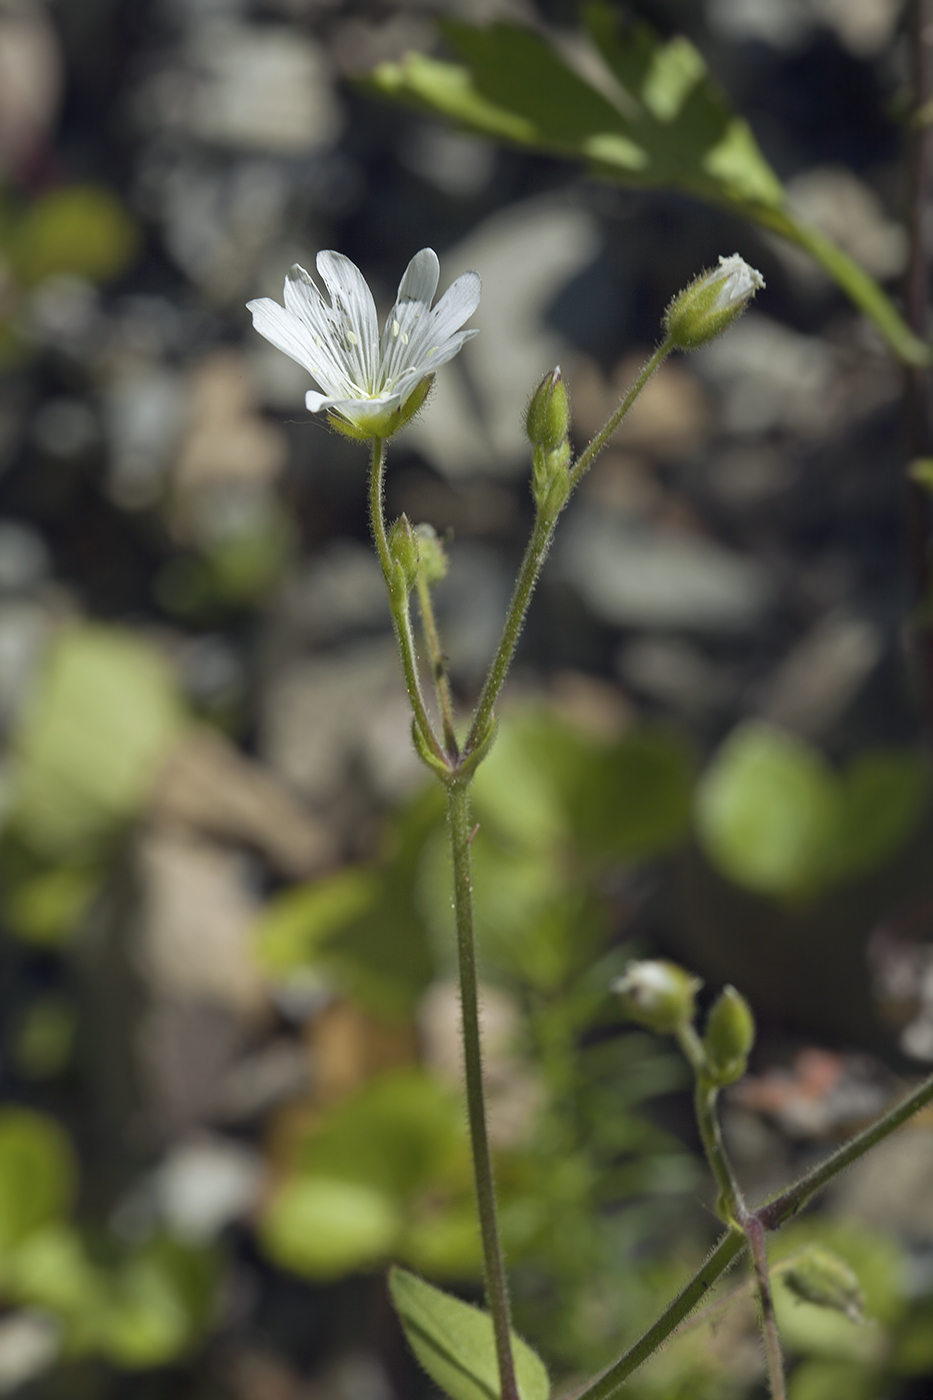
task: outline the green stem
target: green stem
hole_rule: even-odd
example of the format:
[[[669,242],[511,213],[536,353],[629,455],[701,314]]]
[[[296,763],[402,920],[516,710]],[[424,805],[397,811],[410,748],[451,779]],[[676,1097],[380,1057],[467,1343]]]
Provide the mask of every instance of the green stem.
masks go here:
[[[464,752],[467,756],[487,734],[496,702],[514,653],[532,594],[552,540],[558,517],[548,519],[539,512],[521,565],[497,651],[483,688],[470,731],[464,746]]]
[[[386,452],[384,440],[376,438],[373,443],[370,489],[370,506],[371,524],[374,540],[384,575],[409,698],[416,724],[428,746],[438,759],[446,764],[446,758],[429,718],[422,693],[407,598],[401,599],[396,585],[394,565],[389,548],[383,510],[384,476]]]
[[[485,1109],[479,1019],[478,988],[473,920],[470,839],[469,782],[453,780],[447,784],[449,831],[452,854],[467,1102],[477,1202],[484,1259],[487,1304],[492,1318],[499,1370],[501,1400],[519,1400],[512,1354],[508,1289],[498,1227],[494,1183]]]
[[[774,1230],[793,1216],[821,1189],[874,1146],[902,1125],[919,1110],[933,1101],[933,1076],[930,1076],[900,1103],[886,1113],[875,1123],[840,1148],[789,1188],[773,1197],[755,1212],[765,1229]]]
[[[552,541],[559,514],[549,515],[539,508],[532,534],[524,555],[495,657],[483,688],[464,751],[467,756],[487,734],[496,701],[511,663],[532,594]],[[674,347],[666,340],[652,355],[618,406],[569,471],[570,485],[565,502],[630,409],[647,382]]]
[[[451,761],[455,763],[459,755],[455,729],[451,691],[433,608],[430,586],[424,576],[423,570],[419,570],[416,584],[423,629],[430,660],[434,686],[443,726],[445,744]]]
[[[712,1285],[736,1260],[746,1245],[746,1238],[737,1230],[730,1230],[720,1240],[703,1265],[652,1326],[605,1371],[574,1396],[574,1400],[608,1400],[617,1394],[628,1377],[642,1364],[654,1354],[704,1297]]]
[[[619,425],[648,381],[660,366],[671,351],[673,347],[669,340],[665,340],[655,351],[644,366],[639,375],[612,415],[583,452],[570,471],[571,491],[578,483]]]

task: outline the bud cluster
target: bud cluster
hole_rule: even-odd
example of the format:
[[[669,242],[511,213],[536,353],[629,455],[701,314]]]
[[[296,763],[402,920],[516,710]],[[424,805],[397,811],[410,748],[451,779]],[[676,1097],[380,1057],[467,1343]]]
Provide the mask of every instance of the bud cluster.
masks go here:
[[[388,533],[388,546],[394,572],[390,587],[400,600],[406,599],[421,579],[430,586],[442,580],[446,575],[448,563],[443,546],[432,526],[423,523],[413,527],[403,513],[394,523]]]
[[[570,413],[568,396],[559,366],[544,376],[533,394],[526,413],[526,433],[533,447],[533,494],[539,511],[555,517],[566,500],[570,488],[569,471],[571,452],[569,439]]]
[[[612,989],[620,998],[624,1013],[631,1019],[658,1033],[674,1035],[695,1047],[690,1057],[696,1071],[709,1087],[717,1089],[736,1082],[745,1072],[755,1036],[754,1020],[747,1002],[733,986],[726,986],[710,1010],[703,1038],[699,1040],[693,1028],[696,1011],[696,995],[703,982],[675,964],[660,960],[630,962],[623,975],[612,983]]]

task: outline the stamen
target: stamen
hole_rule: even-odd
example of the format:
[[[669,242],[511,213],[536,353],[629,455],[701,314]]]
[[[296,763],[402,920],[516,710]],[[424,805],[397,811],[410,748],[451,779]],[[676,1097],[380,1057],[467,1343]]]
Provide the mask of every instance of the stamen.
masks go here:
[[[346,335],[349,343],[355,347],[358,343],[358,338],[352,330],[347,330]]]
[[[400,325],[397,320],[393,320],[392,325],[392,333],[393,337],[398,337],[400,330]]]
[[[406,332],[402,332],[401,337],[402,343],[406,346],[409,342],[409,336]]]

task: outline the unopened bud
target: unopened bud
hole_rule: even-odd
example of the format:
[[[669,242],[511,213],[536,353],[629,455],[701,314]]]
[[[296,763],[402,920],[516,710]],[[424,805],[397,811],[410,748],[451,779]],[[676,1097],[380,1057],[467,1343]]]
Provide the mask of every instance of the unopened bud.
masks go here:
[[[858,1278],[849,1265],[836,1254],[820,1245],[809,1245],[798,1256],[780,1268],[780,1275],[785,1285],[798,1299],[843,1313],[854,1322],[862,1322],[864,1297]]]
[[[732,1084],[742,1077],[747,1067],[747,1059],[755,1040],[755,1026],[753,1016],[747,1002],[733,986],[727,984],[709,1012],[703,1042],[708,1076],[720,1086]]]
[[[448,560],[442,543],[433,527],[426,523],[421,523],[413,527],[419,553],[419,574],[429,586],[437,583],[447,576]]]
[[[534,446],[543,448],[549,451],[560,447],[568,436],[570,425],[570,416],[567,392],[558,366],[544,377],[535,390],[526,413],[526,430],[528,438]]]
[[[408,594],[414,588],[417,581],[419,562],[419,543],[406,515],[402,514],[392,526],[388,534],[389,551],[401,583]]]
[[[680,349],[695,349],[724,331],[744,310],[757,291],[765,286],[764,278],[737,254],[720,258],[718,268],[702,274],[673,299],[665,315],[665,327],[669,340]]]
[[[695,997],[702,983],[677,965],[666,961],[642,961],[630,963],[622,976],[614,981],[611,989],[620,997],[625,1015],[659,1033],[670,1033],[693,1020],[695,1012]]]

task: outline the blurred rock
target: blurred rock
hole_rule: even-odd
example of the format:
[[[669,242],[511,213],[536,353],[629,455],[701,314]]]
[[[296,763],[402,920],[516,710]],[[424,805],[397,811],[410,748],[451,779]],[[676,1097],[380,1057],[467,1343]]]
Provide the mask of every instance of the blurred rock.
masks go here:
[[[361,16],[346,18],[333,33],[331,44],[331,54],[336,65],[345,76],[359,78],[368,75],[381,63],[400,60],[407,52],[425,52],[430,50],[433,40],[432,28],[419,16],[397,11],[377,21]]]
[[[838,722],[864,686],[885,652],[885,640],[881,628],[863,616],[858,616],[846,609],[835,609],[798,642],[769,679],[759,699],[758,710],[761,716],[778,726],[812,738],[823,736]]]
[[[496,147],[480,138],[449,130],[436,124],[422,123],[407,131],[399,150],[399,157],[403,164],[445,195],[454,198],[476,197],[488,184],[495,168]]]
[[[641,695],[688,716],[700,717],[727,702],[735,692],[735,679],[720,667],[709,661],[697,647],[681,640],[652,637],[644,637],[625,645],[618,655],[616,664],[618,672],[627,685]]]
[[[222,1083],[217,1102],[217,1119],[222,1122],[240,1124],[256,1119],[275,1107],[294,1099],[307,1097],[311,1087],[311,1068],[307,1051],[302,1044],[280,1038],[245,1056],[231,1066]]]
[[[350,1001],[338,998],[333,1000],[309,1021],[306,1031],[311,1063],[315,1102],[327,1105],[349,1097],[376,1075],[391,1069],[417,1063],[418,1047],[413,1026],[407,1023],[381,1020]]]
[[[307,811],[268,770],[246,757],[216,732],[205,728],[188,735],[163,767],[149,806],[150,819],[166,827],[179,827],[223,840],[246,844],[261,852],[275,869],[294,879],[306,878],[329,865],[335,856],[333,839],[320,821]]]
[[[885,1232],[894,1232],[904,1240],[926,1243],[933,1243],[933,1194],[930,1190],[930,1182],[933,1177],[933,1131],[928,1118],[922,1124],[914,1120],[900,1132],[876,1145],[871,1152],[855,1163],[832,1185],[830,1199],[833,1213],[847,1219],[856,1219]]]
[[[435,604],[440,624],[444,650],[452,674],[466,685],[479,685],[495,652],[504,621],[514,581],[500,552],[484,542],[454,539],[448,551],[449,567],[447,576],[434,590]]]
[[[63,78],[60,48],[56,31],[41,0],[4,0],[0,7],[0,170],[15,176],[25,174],[31,162],[37,158],[54,119],[60,102]]]
[[[822,339],[796,332],[752,310],[725,336],[701,348],[692,359],[698,373],[718,390],[721,417],[726,430],[737,435],[761,434],[780,428],[806,436],[820,436],[836,423],[839,398],[838,381],[832,352]]]
[[[131,358],[116,366],[105,392],[105,427],[110,448],[108,488],[112,498],[125,508],[143,509],[153,505],[163,493],[167,474],[183,423],[184,391],[182,377],[161,363]]]
[[[32,423],[32,439],[40,451],[47,455],[65,460],[80,456],[99,440],[99,428],[96,418],[89,405],[81,399],[69,397],[50,398],[41,406]]]
[[[98,346],[105,324],[98,291],[82,277],[64,273],[45,278],[29,295],[26,311],[26,330],[31,339],[40,345],[63,352],[85,363]]]
[[[292,645],[314,647],[343,638],[355,632],[384,631],[389,624],[390,613],[380,564],[372,548],[350,540],[337,539],[326,545],[299,571],[286,580],[278,605],[280,623],[289,634]]]
[[[194,24],[189,31],[182,66],[165,68],[140,95],[140,105],[148,120],[168,131],[184,133],[200,141],[234,149],[298,156],[331,144],[340,132],[341,117],[323,52],[311,37],[294,28],[240,23],[220,16]]]
[[[667,360],[649,381],[613,438],[614,450],[644,452],[662,459],[688,454],[702,444],[711,429],[711,415],[703,387],[689,368],[682,362]],[[574,431],[579,440],[586,441],[599,430],[637,377],[651,353],[647,351],[628,354],[615,367],[607,381],[593,360],[574,361],[568,377],[571,388]]]
[[[382,1363],[375,1354],[368,1352],[355,1352],[342,1357],[316,1376],[304,1392],[304,1400],[395,1400],[395,1394]]]
[[[733,41],[760,40],[780,49],[792,50],[804,46],[817,26],[824,25],[832,29],[846,49],[858,58],[868,58],[880,52],[889,42],[903,7],[902,0],[782,0],[782,4],[774,4],[772,0],[707,0],[707,17],[712,28]]]
[[[247,362],[236,352],[225,350],[216,352],[190,367],[188,381],[189,392],[186,427],[174,466],[173,481],[179,492],[190,493],[234,482],[265,484],[273,480],[285,464],[287,445],[281,430],[267,423],[257,415]]]
[[[49,574],[51,562],[49,550],[41,535],[30,526],[8,519],[0,519],[0,594],[29,593]]]
[[[891,1079],[878,1063],[867,1056],[843,1055],[812,1047],[797,1054],[791,1069],[774,1069],[761,1076],[747,1076],[730,1091],[730,1100],[746,1109],[773,1118],[790,1138],[819,1140],[844,1138],[877,1116],[887,1107],[892,1091]]]
[[[423,779],[423,770],[410,742],[410,716],[397,652],[392,641],[380,639],[347,647],[337,654],[297,660],[283,666],[270,680],[264,696],[260,726],[260,751],[268,763],[291,787],[311,801],[321,804],[337,796],[353,763],[367,759],[368,775],[381,792],[404,777],[404,791]],[[387,752],[383,725],[385,712],[395,715],[395,733]],[[389,760],[382,772],[372,768],[382,754]]]
[[[268,1004],[264,983],[251,955],[251,934],[261,904],[249,885],[243,859],[202,841],[167,831],[149,832],[140,840],[137,858],[142,900],[137,952],[138,962],[152,995],[194,1005],[215,1004],[249,1025],[262,1016]]]
[[[438,376],[427,411],[406,429],[404,441],[426,456],[443,474],[456,480],[473,472],[485,475],[512,475],[527,471],[529,454],[521,410],[544,371],[560,362],[569,347],[546,323],[546,313],[564,286],[592,261],[599,247],[599,226],[591,214],[562,200],[542,198],[515,205],[486,220],[475,233],[441,256],[442,286],[470,268],[482,269],[483,297],[471,324],[484,332],[468,344],[446,373]]]
[[[7,730],[16,719],[22,706],[33,692],[33,682],[54,625],[48,609],[38,603],[22,600],[4,602],[0,607],[0,730]]]
[[[47,1370],[58,1358],[61,1345],[61,1330],[59,1324],[45,1312],[22,1311],[7,1313],[0,1321],[0,1393],[16,1392]]]
[[[788,181],[787,192],[790,203],[805,221],[818,229],[849,254],[875,278],[885,281],[903,272],[907,254],[907,237],[905,229],[888,217],[879,199],[872,189],[848,169],[826,165],[806,172]],[[808,282],[828,280],[827,276],[811,258],[785,241],[774,238],[770,244],[781,260],[793,264],[794,273]]]
[[[208,1243],[227,1225],[245,1215],[256,1201],[263,1177],[263,1163],[259,1153],[244,1144],[217,1137],[205,1137],[181,1143],[169,1153],[154,1175],[152,1183],[158,1214],[163,1225],[175,1236],[191,1243]]]
[[[740,632],[760,623],[775,600],[775,588],[763,564],[703,537],[688,535],[646,523],[636,526],[601,515],[587,505],[579,505],[568,520],[555,550],[558,567],[598,617],[615,625],[708,632]]]

